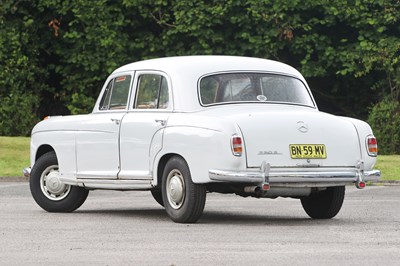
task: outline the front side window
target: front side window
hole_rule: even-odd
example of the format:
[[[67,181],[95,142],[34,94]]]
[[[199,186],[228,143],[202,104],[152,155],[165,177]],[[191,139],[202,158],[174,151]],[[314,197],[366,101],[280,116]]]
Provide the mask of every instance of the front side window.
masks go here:
[[[108,83],[100,103],[100,110],[112,110],[125,109],[127,105],[131,80],[131,75],[123,75],[113,79]]]
[[[272,74],[250,73],[227,73],[208,76],[201,79],[199,91],[202,105],[208,105],[224,103],[241,102],[275,102],[297,104],[315,107],[314,106],[312,99],[305,85],[299,80],[295,78],[287,76]]]
[[[139,76],[138,82],[136,104],[136,109],[164,109],[168,108],[169,98],[167,81],[165,77],[160,75],[154,74],[144,74]]]

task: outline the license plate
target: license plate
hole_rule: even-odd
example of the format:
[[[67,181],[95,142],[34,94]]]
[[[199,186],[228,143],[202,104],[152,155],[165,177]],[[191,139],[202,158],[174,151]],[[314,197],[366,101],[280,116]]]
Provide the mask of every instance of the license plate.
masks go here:
[[[293,159],[326,159],[327,157],[326,149],[325,145],[321,144],[293,144],[289,146],[291,157]]]

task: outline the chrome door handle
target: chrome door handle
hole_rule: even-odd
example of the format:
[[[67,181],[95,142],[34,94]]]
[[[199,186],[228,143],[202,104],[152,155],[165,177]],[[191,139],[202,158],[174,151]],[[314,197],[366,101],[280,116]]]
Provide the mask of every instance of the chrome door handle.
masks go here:
[[[118,126],[120,124],[121,120],[119,119],[115,119],[111,118],[111,121],[117,124]]]
[[[155,119],[156,124],[157,123],[160,123],[162,125],[160,126],[165,126],[166,124],[166,120]]]

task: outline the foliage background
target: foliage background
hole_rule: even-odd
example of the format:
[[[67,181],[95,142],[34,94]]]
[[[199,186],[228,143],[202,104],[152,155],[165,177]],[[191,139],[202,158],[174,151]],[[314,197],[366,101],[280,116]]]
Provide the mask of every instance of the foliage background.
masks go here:
[[[291,65],[300,70],[307,79],[321,110],[337,114],[359,118],[366,120],[370,110],[382,100],[395,104],[399,102],[400,80],[400,0],[394,0],[246,0],[204,1],[182,0],[127,0],[115,1],[99,0],[95,1],[77,0],[1,0],[0,8],[0,135],[28,135],[33,125],[46,115],[74,114],[90,112],[105,79],[118,66],[131,62],[155,57],[198,54],[240,55],[274,59]],[[381,117],[379,109],[371,121],[375,133],[387,136],[379,146],[386,147],[392,140],[383,128],[391,122]]]

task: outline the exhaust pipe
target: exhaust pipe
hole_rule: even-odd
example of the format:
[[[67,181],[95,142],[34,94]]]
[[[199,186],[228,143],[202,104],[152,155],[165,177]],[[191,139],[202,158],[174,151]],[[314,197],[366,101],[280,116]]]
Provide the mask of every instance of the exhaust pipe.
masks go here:
[[[247,186],[245,187],[244,188],[244,192],[248,193],[255,194],[256,197],[262,197],[264,196],[264,192],[261,188],[260,186]]]
[[[244,188],[244,192],[249,193],[255,193],[258,187],[259,186],[247,186],[245,187]]]
[[[273,198],[280,197],[303,197],[308,196],[312,193],[311,192],[312,189],[308,187],[297,187],[293,188],[279,187],[272,187],[268,190],[263,190],[261,186],[247,186],[245,187],[244,188],[244,192],[247,193],[252,194],[252,196],[259,197]]]

